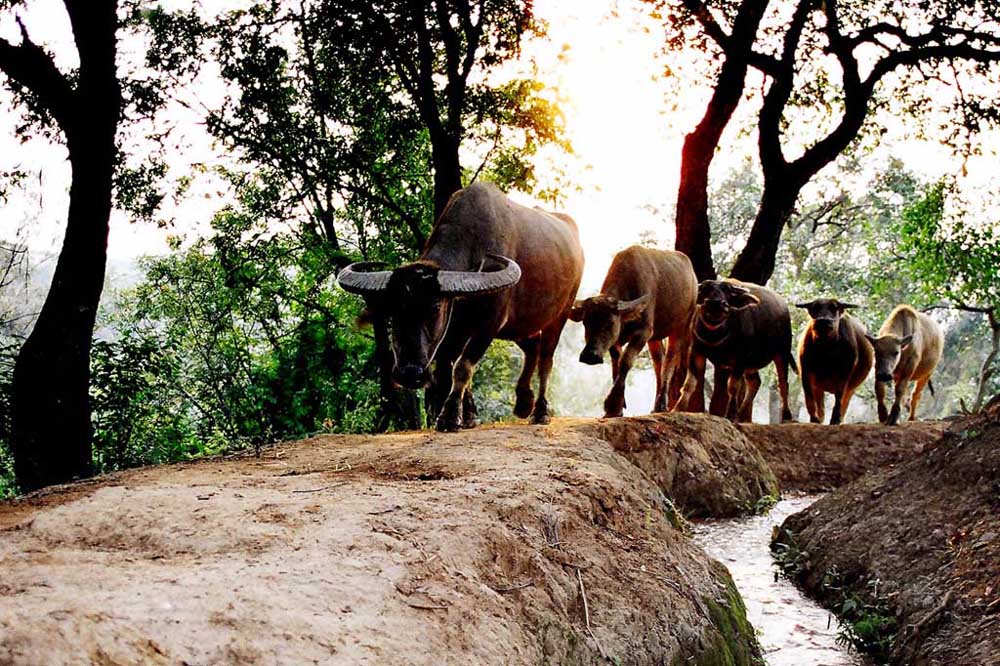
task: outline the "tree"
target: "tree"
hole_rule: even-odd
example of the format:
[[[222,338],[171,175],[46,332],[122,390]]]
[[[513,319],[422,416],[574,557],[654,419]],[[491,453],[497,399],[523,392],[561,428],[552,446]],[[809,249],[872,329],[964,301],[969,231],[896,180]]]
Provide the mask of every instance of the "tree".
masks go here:
[[[989,326],[991,346],[978,372],[975,396],[970,407],[961,404],[966,411],[977,412],[985,405],[998,370],[1000,354],[1000,235],[995,224],[969,221],[967,215],[954,215],[950,220],[946,214],[946,200],[954,191],[944,180],[928,188],[922,199],[907,209],[895,227],[899,238],[898,252],[906,260],[908,269],[921,287],[925,298],[931,300],[943,295],[951,301],[946,307],[984,316]]]
[[[743,97],[750,63],[762,57],[752,49],[769,0],[751,0],[738,4],[728,31],[719,22],[706,3],[698,0],[688,0],[669,16],[673,23],[670,46],[680,47],[687,41],[695,40],[699,47],[713,50],[714,59],[721,59],[712,92],[700,122],[685,138],[682,151],[675,223],[676,231],[675,249],[689,256],[699,281],[716,278],[711,249],[711,230],[708,219],[709,170],[723,133]],[[712,37],[709,41],[690,34],[693,30]],[[646,0],[662,11],[664,6],[660,0]]]
[[[918,96],[928,81],[944,82],[945,65],[953,74],[951,83],[958,90],[960,123],[965,131],[974,131],[979,120],[996,118],[993,106],[976,87],[961,84],[973,76],[996,78],[992,64],[1000,60],[1000,33],[996,29],[1000,6],[984,0],[919,0],[866,2],[850,0],[798,0],[792,5],[779,7],[755,0],[720,0],[713,2],[687,1],[683,9],[671,15],[677,37],[722,53],[734,76],[717,78],[706,115],[728,122],[727,106],[717,103],[720,96],[732,101],[734,90],[742,90],[746,64],[761,72],[766,84],[757,117],[758,149],[765,185],[748,239],[732,270],[732,277],[765,284],[773,272],[779,241],[804,185],[848,148],[865,129],[876,101],[889,97],[908,103],[903,112],[919,115],[923,98]],[[678,204],[678,238],[708,238],[707,217],[701,214],[700,179],[684,183],[692,212],[682,215]],[[721,129],[694,133],[706,138],[708,144],[699,151],[703,156],[717,149]],[[787,156],[789,142],[803,151],[793,160]],[[717,16],[733,21],[728,33]],[[740,31],[757,26],[752,40]],[[696,257],[705,252],[694,247]]]
[[[773,272],[778,243],[803,186],[852,144],[864,127],[881,82],[897,70],[933,71],[943,63],[968,62],[982,64],[981,74],[992,75],[989,65],[1000,60],[1000,32],[995,27],[1000,16],[1000,7],[991,2],[947,1],[933,3],[924,19],[914,30],[910,18],[927,3],[866,3],[862,6],[836,0],[800,0],[786,31],[776,67],[767,72],[771,79],[758,118],[758,149],[764,176],[764,190],[751,233],[732,270],[733,277],[764,284]],[[832,128],[793,159],[786,158],[783,136],[788,126],[784,115],[790,106],[826,103],[834,108]],[[817,65],[823,53],[832,53],[840,69],[840,90],[823,90],[830,82]],[[799,100],[793,100],[797,77],[808,79],[800,87]],[[870,65],[867,60],[873,48],[881,53]],[[818,13],[823,18],[817,26],[813,18]],[[969,110],[976,101],[966,100]]]
[[[222,16],[212,34],[223,77],[234,84],[234,95],[208,117],[209,130],[237,153],[245,168],[234,179],[253,178],[284,189],[268,215],[329,244],[330,271],[357,258],[395,263],[414,257],[423,246],[434,219],[456,190],[484,175],[504,188],[515,187],[530,192],[535,180],[530,158],[542,143],[560,142],[561,120],[557,108],[539,95],[541,85],[531,80],[490,81],[491,73],[516,54],[522,34],[534,27],[530,2],[431,2],[318,0],[295,3],[262,3]],[[419,407],[413,394],[393,389],[386,323],[376,311],[371,319],[380,374],[383,412],[378,424],[385,429],[419,426]],[[461,163],[459,149],[480,161],[474,168]]]
[[[518,86],[498,86],[489,82],[490,73],[518,54],[523,35],[539,28],[533,16],[533,0],[383,0],[376,2],[353,0],[322,0],[324,44],[340,62],[362,64],[353,70],[352,83],[375,78],[384,88],[384,95],[405,94],[414,108],[429,138],[434,187],[433,204],[434,220],[440,216],[452,194],[464,185],[460,149],[470,132],[481,132],[492,124],[498,140],[504,125],[522,125],[544,140],[554,140],[549,122],[538,123],[527,116],[516,116],[528,90]]]
[[[79,64],[73,71],[60,71],[53,58],[32,36],[20,16],[16,16],[21,38],[17,45],[0,38],[0,70],[24,121],[17,129],[22,138],[35,133],[65,144],[72,173],[66,231],[48,294],[32,329],[17,356],[13,376],[11,448],[18,482],[25,491],[92,473],[91,408],[88,390],[93,329],[105,278],[110,213],[114,205],[138,218],[151,218],[162,198],[155,185],[166,169],[148,143],[138,166],[127,164],[128,151],[121,146],[134,138],[127,131],[151,119],[164,103],[163,89],[170,84],[155,71],[164,58],[175,58],[191,46],[185,40],[160,53],[149,53],[144,64],[125,62],[118,49],[118,31],[155,33],[170,26],[175,16],[157,9],[143,8],[134,0],[64,0]],[[0,0],[0,11],[13,12],[20,0]],[[169,132],[153,127],[156,138],[163,141]]]
[[[115,63],[118,2],[111,0],[88,2],[65,0],[80,63],[78,71],[68,75],[58,70],[49,54],[31,40],[29,32],[20,19],[21,41],[16,45],[0,38],[0,69],[7,77],[8,83],[32,110],[52,117],[66,141],[72,172],[67,229],[49,293],[34,328],[19,353],[14,371],[13,398],[13,452],[18,483],[24,491],[90,474],[92,468],[90,409],[88,393],[91,339],[105,273],[107,240],[116,152],[116,136],[122,109],[122,94]]]

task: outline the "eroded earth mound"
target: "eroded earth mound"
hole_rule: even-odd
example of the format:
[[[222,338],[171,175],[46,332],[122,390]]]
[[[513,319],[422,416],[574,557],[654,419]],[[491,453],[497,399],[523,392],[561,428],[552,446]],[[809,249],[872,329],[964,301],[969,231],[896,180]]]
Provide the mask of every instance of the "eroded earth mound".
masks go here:
[[[844,616],[856,637],[872,644],[892,663],[913,666],[991,666],[1000,664],[1000,422],[995,409],[992,415],[954,423],[946,433],[914,459],[891,470],[871,474],[823,498],[803,512],[788,518],[778,536],[779,548],[787,567],[810,593]]]
[[[622,430],[629,458],[656,457],[624,418],[602,424],[568,421],[545,427],[499,426],[453,435],[414,433],[376,437],[319,437],[266,450],[259,459],[251,455],[128,472],[31,496],[0,508],[0,663],[5,664],[539,664],[611,663],[732,665],[760,663],[756,642],[728,573],[676,528],[677,516],[662,490],[677,490],[677,505],[695,510],[707,488],[733,488],[735,502],[752,504],[774,481],[740,436],[721,450],[709,441],[683,443],[680,430],[701,417],[636,420],[635,427],[675,453],[662,452],[657,468],[672,460],[674,474],[640,470],[606,441]],[[728,480],[752,468],[754,478]],[[705,486],[702,475],[719,477]]]

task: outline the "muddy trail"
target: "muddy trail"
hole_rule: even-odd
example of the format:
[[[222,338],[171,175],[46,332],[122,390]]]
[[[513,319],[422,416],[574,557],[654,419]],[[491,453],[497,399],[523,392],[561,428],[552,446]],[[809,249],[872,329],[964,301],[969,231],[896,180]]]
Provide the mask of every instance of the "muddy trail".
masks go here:
[[[817,426],[798,428],[803,441],[789,454],[786,440],[755,445],[750,431],[704,415],[667,415],[604,421],[559,420],[547,427],[497,426],[451,435],[422,432],[374,437],[320,437],[269,448],[259,458],[247,455],[120,473],[35,494],[0,508],[0,664],[285,664],[289,663],[398,664],[758,664],[762,656],[729,573],[685,534],[683,516],[732,516],[755,509],[777,490],[776,479],[817,459],[832,470],[840,453],[822,447]],[[938,425],[924,424],[894,430],[888,441],[878,427],[865,432],[866,465],[913,451],[915,439],[933,439]],[[844,476],[855,475],[855,449],[843,454]]]

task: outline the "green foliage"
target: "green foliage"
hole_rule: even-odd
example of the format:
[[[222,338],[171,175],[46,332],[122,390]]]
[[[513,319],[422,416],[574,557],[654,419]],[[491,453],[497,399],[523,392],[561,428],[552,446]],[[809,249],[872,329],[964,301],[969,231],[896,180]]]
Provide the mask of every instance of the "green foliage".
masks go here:
[[[965,214],[946,221],[946,203],[952,188],[946,181],[941,181],[927,188],[921,198],[906,209],[894,230],[899,239],[898,252],[905,260],[911,275],[930,301],[944,297],[956,304],[967,304],[982,307],[1000,307],[1000,236],[995,225],[971,222]]]
[[[868,590],[864,595],[844,592],[837,611],[840,622],[837,641],[850,646],[881,664],[887,663],[899,629],[897,620],[887,598],[878,594],[879,579],[870,579],[867,584]]]

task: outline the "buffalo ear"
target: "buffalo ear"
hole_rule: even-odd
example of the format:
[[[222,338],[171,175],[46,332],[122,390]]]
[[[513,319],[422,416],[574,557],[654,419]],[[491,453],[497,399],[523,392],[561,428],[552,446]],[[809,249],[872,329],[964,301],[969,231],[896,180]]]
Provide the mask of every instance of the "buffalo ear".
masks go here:
[[[840,311],[843,311],[848,309],[852,309],[860,307],[859,305],[851,303],[846,303],[838,301],[837,306]]]
[[[568,316],[571,321],[580,322],[584,319],[584,301],[580,300],[577,300],[571,309]]]
[[[371,308],[365,308],[358,316],[356,320],[356,324],[358,328],[366,328],[373,325],[376,316],[374,312]]]
[[[808,310],[815,302],[816,301],[811,301],[809,302],[797,303],[796,302],[795,307],[799,308],[806,309]]]
[[[630,321],[639,317],[649,300],[649,294],[644,294],[638,298],[628,301],[620,301],[617,305],[617,310],[623,321]]]
[[[907,335],[900,340],[900,348],[902,349],[910,345],[912,341],[913,335]]]
[[[730,308],[736,310],[740,310],[755,306],[760,303],[760,299],[748,291],[737,291],[730,296]]]

